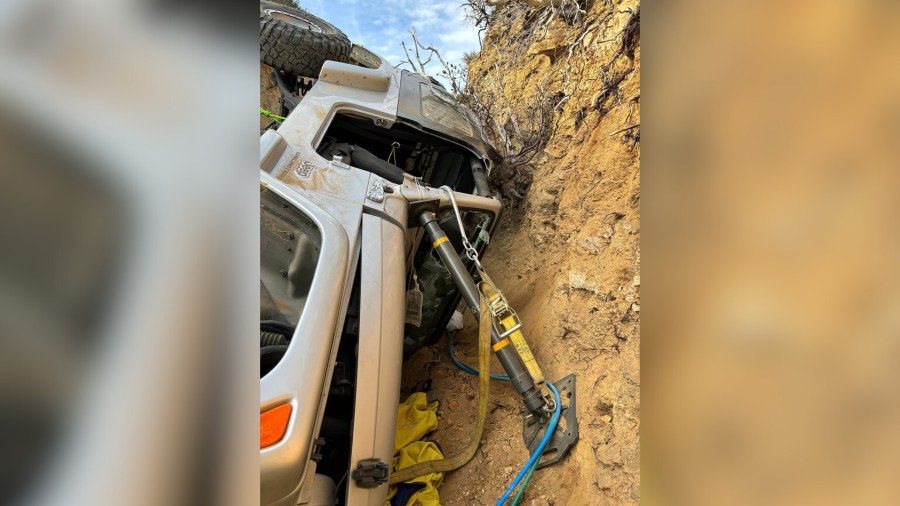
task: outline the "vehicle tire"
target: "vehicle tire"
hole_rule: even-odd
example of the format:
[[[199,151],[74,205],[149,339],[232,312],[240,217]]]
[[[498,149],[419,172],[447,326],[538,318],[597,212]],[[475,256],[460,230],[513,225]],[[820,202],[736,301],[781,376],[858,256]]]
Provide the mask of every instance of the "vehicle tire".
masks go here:
[[[345,34],[327,22],[304,11],[267,1],[260,1],[260,61],[277,69],[304,77],[318,77],[321,67],[327,59],[347,63],[351,50],[351,43]]]

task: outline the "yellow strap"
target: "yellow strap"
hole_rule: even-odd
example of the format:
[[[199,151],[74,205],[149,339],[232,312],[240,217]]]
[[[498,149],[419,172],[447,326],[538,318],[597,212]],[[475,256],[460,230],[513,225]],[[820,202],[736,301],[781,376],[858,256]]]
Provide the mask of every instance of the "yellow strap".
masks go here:
[[[435,248],[435,249],[441,244],[448,241],[449,240],[447,236],[442,236],[433,242],[433,248]]]
[[[529,372],[536,384],[544,383],[545,379],[521,331],[517,330],[508,337],[512,342],[522,361],[526,368]],[[504,332],[510,328],[514,327],[517,323],[516,319],[511,316],[500,322]]]
[[[470,461],[476,453],[480,443],[487,413],[490,381],[490,343],[491,337],[492,319],[484,292],[483,284],[480,300],[479,337],[479,380],[478,407],[475,430],[468,446],[460,453],[452,457],[441,460],[426,461],[403,469],[393,471],[389,478],[389,485],[405,482],[430,473],[441,473],[458,469]]]
[[[501,349],[510,344],[510,342],[509,338],[504,338],[504,339],[498,342],[492,346],[492,348],[495,353],[499,351]]]
[[[520,329],[508,335],[508,339],[512,342],[524,365],[535,382],[539,385],[545,382],[543,374]],[[493,283],[486,273],[482,272],[482,285],[485,287],[484,292],[492,303],[503,296]],[[516,316],[511,315],[498,322],[498,330],[501,335],[519,323]]]

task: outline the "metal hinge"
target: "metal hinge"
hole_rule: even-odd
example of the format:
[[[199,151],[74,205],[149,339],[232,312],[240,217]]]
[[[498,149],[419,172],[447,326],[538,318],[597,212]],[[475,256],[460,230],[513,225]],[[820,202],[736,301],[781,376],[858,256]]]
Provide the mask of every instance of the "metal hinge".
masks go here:
[[[348,170],[350,169],[350,165],[349,165],[343,161],[343,156],[339,154],[333,154],[333,159],[329,162],[332,166],[343,169]]]
[[[315,462],[319,462],[323,459],[322,450],[326,442],[324,438],[319,437],[314,440],[313,452],[312,453],[311,460]]]
[[[365,488],[372,488],[388,482],[389,468],[387,464],[377,459],[367,459],[359,462],[357,467],[351,474],[351,478],[356,480],[358,486]]]

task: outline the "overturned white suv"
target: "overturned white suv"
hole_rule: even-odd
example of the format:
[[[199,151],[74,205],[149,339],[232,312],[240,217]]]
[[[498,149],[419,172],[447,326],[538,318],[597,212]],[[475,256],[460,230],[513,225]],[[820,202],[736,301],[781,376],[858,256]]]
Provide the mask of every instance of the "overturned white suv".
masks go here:
[[[260,211],[261,267],[260,302],[261,334],[260,439],[262,504],[359,505],[383,506],[387,495],[400,390],[401,363],[405,355],[438,340],[461,299],[479,312],[477,255],[483,254],[503,207],[488,188],[488,144],[474,115],[431,80],[396,68],[358,47],[337,52],[346,62],[324,60],[314,81],[297,79],[305,76],[284,68],[265,54],[280,54],[261,31],[261,60],[275,67],[282,93],[284,121],[261,135]],[[577,439],[573,376],[555,384],[566,400],[561,412],[542,377],[537,379],[516,346],[494,346],[495,353],[523,399],[528,417],[525,421],[525,443],[533,452],[540,443],[557,451],[541,465],[557,462]],[[265,2],[261,3],[261,27],[287,23],[311,33],[322,33],[326,23],[305,13]],[[493,327],[492,342],[501,344],[520,329]],[[550,436],[543,437],[555,407],[557,412]]]

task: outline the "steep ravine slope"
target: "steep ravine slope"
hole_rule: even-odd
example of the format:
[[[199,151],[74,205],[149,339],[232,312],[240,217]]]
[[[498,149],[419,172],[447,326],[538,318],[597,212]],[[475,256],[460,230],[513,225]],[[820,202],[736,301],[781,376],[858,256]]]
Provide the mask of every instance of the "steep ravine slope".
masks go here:
[[[640,329],[640,61],[639,2],[626,0],[613,4],[597,0],[586,9],[581,25],[543,17],[523,5],[509,5],[492,15],[481,51],[468,62],[469,87],[485,102],[505,104],[521,128],[536,117],[535,104],[549,104],[554,124],[544,144],[529,166],[521,167],[495,181],[506,187],[506,213],[493,237],[484,265],[524,320],[528,339],[547,376],[554,379],[576,372],[581,439],[562,463],[537,472],[522,503],[544,505],[636,504],[640,498]],[[490,414],[482,447],[471,464],[446,476],[440,491],[443,505],[493,504],[528,457],[521,440],[521,402],[509,384],[492,383]],[[425,375],[433,380],[431,397],[442,400],[440,427],[434,436],[451,454],[468,439],[474,415],[475,379],[454,369],[443,342],[419,352],[405,365],[404,386],[410,388]],[[475,322],[468,317],[459,337],[458,354],[475,364]]]

